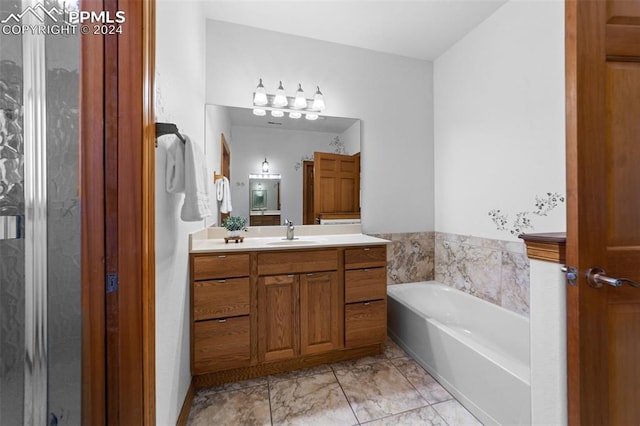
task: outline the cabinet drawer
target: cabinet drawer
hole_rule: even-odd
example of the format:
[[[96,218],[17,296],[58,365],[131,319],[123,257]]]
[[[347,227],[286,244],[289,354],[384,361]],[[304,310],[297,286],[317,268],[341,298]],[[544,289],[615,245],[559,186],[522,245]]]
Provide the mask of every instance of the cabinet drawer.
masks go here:
[[[386,246],[375,246],[373,247],[368,247],[350,248],[345,250],[345,269],[355,269],[371,267],[386,267]]]
[[[248,315],[250,310],[250,304],[249,277],[221,280],[195,282],[193,288],[193,319],[197,321],[216,318],[221,318],[233,316]]]
[[[332,249],[328,250],[308,251],[291,251],[271,253],[258,253],[258,275],[264,275],[287,274],[336,270],[338,265],[337,250]]]
[[[230,255],[218,255],[196,256],[193,260],[193,268],[194,280],[199,280],[234,277],[249,276],[249,254],[234,254]]]
[[[221,320],[212,320],[193,323],[194,330],[192,375],[194,375],[249,365],[250,361],[250,324],[249,315]]]
[[[380,300],[378,301],[350,304],[345,305],[345,347],[350,348],[376,344],[384,343],[386,339],[386,300]]]
[[[345,303],[360,302],[386,298],[386,268],[382,267],[377,268],[350,270],[345,271]]]

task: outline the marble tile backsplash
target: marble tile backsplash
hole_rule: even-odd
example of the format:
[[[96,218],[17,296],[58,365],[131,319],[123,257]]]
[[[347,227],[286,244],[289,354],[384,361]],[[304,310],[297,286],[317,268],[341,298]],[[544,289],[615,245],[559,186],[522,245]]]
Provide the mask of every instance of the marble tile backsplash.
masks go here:
[[[434,280],[434,244],[435,232],[417,232],[415,233],[398,233],[372,234],[372,236],[389,240],[393,242],[387,246],[387,284],[393,284],[406,283],[431,280]]]
[[[387,247],[387,284],[395,284],[435,280],[451,286],[525,316],[529,316],[529,260],[526,254],[526,248],[523,242],[506,241],[438,232],[417,232],[415,233],[387,233],[370,235],[392,241]]]
[[[434,275],[436,280],[523,315],[529,316],[529,261],[524,243],[491,239],[436,232],[435,237],[435,258]]]

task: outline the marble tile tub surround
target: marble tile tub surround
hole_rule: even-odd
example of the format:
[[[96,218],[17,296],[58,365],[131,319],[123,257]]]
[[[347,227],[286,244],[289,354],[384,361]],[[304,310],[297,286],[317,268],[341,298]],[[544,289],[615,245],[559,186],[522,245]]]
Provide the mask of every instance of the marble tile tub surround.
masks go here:
[[[414,233],[397,233],[371,234],[371,236],[391,241],[387,246],[387,284],[395,284],[434,280],[435,238],[435,232],[416,232]]]
[[[435,280],[456,288],[525,316],[529,316],[529,261],[524,243],[520,242],[498,240],[454,234],[435,232]]]

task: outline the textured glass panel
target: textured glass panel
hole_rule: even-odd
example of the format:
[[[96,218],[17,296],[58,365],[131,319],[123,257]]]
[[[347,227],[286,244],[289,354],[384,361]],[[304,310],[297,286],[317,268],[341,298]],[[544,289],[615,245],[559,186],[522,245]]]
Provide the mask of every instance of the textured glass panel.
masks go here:
[[[0,240],[0,425],[19,425],[23,423],[25,335],[25,295],[24,291],[25,279],[25,249],[24,240]],[[0,215],[24,214],[24,197],[22,187],[23,169],[21,159],[23,153],[22,108],[23,96],[22,37],[0,34]],[[0,17],[4,18],[9,13],[13,13],[21,10],[21,1],[9,0],[1,0],[0,5]]]
[[[81,298],[80,273],[80,204],[78,196],[78,170],[79,118],[78,114],[79,84],[79,36],[59,36],[51,35],[46,37],[47,86],[47,130],[48,258],[48,347],[49,369],[48,402],[49,424],[66,425],[79,425],[81,421]]]

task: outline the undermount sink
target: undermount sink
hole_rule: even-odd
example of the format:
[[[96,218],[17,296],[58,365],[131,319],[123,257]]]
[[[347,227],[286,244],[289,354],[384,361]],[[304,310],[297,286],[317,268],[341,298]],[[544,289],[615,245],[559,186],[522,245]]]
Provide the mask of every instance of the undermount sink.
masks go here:
[[[278,246],[282,245],[286,246],[289,245],[293,245],[314,244],[320,242],[316,240],[306,239],[295,239],[291,240],[283,239],[283,240],[268,242],[267,245],[274,245]]]

